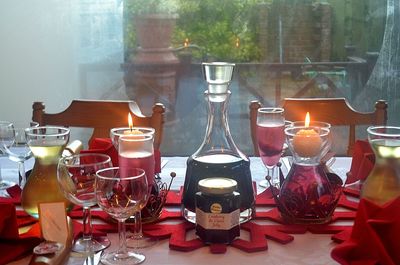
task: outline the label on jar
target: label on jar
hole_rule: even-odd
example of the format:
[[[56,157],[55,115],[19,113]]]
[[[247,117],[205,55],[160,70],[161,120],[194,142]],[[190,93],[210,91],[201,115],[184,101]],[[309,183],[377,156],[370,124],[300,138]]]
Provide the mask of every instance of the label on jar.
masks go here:
[[[238,225],[239,225],[240,211],[239,209],[236,210],[230,213],[213,213],[205,212],[198,208],[196,208],[196,223],[205,229],[225,230],[229,230],[234,227]]]

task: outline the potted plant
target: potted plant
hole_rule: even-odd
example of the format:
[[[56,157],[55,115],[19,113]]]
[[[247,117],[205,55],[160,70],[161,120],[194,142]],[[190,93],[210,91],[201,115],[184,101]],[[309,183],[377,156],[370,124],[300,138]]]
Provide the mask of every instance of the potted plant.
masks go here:
[[[130,21],[126,21],[126,45],[128,51],[137,50],[137,55],[132,58],[131,54],[127,59],[135,61],[146,59],[146,63],[160,63],[160,61],[177,61],[176,57],[171,52],[171,37],[174,30],[177,17],[177,13],[178,5],[177,0],[129,0],[125,2],[125,17]],[[148,53],[158,53],[158,56],[153,56]],[[167,58],[156,58],[161,56]]]

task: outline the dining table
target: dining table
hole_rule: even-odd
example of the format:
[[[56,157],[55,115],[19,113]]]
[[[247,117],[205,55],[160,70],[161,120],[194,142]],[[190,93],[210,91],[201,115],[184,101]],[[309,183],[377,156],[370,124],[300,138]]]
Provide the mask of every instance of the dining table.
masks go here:
[[[268,249],[260,251],[248,252],[228,245],[225,252],[221,254],[213,254],[207,245],[191,251],[180,251],[169,248],[169,239],[160,239],[153,246],[138,250],[147,257],[143,264],[172,265],[190,264],[194,265],[215,264],[262,264],[307,265],[311,264],[315,265],[322,264],[320,265],[339,264],[331,258],[331,251],[337,244],[331,240],[332,234],[327,233],[325,234],[306,232],[293,235],[294,239],[290,242],[283,244],[267,238]],[[171,179],[170,173],[175,172],[176,176],[173,180],[170,192],[177,192],[183,186],[185,179],[186,165],[187,157],[169,156],[171,157],[162,157],[161,162],[162,169],[160,175],[161,181],[169,183]],[[346,174],[349,170],[351,165],[351,157],[335,157],[329,163],[331,170],[345,180]],[[0,157],[1,172],[2,178],[8,180],[16,182],[18,174],[17,164],[11,161],[6,157]],[[253,182],[257,183],[265,178],[266,170],[260,158],[258,157],[250,157],[250,168]],[[76,265],[88,264],[87,259],[84,255],[71,252],[65,264]],[[118,249],[118,233],[107,233],[112,245],[102,253]],[[290,165],[290,157],[282,157],[282,174],[287,175]],[[28,265],[32,256],[27,256],[19,260],[9,263],[15,265]],[[337,221],[332,225],[353,225],[351,220]],[[249,239],[249,234],[246,230],[241,230],[240,239]],[[269,220],[253,220],[251,221],[260,224],[268,224],[273,222]],[[33,168],[34,159],[31,159],[26,162],[26,169]],[[185,236],[189,238],[197,238],[193,230]],[[264,188],[256,184],[258,194],[263,192]],[[269,207],[258,207],[256,211],[266,211]],[[95,258],[94,264],[97,264],[100,253]],[[179,211],[179,207],[172,207],[172,210]],[[176,222],[178,221],[168,220],[164,222]],[[103,222],[100,220],[94,220],[94,222]],[[337,210],[347,210],[338,208]],[[181,222],[187,222],[182,219]]]

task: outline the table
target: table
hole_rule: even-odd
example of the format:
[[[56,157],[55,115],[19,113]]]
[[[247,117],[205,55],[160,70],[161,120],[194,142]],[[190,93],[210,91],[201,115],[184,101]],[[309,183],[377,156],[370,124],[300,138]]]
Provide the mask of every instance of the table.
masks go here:
[[[161,240],[155,245],[142,251],[146,256],[146,261],[142,264],[174,265],[193,264],[203,265],[208,263],[215,264],[245,264],[251,262],[251,264],[274,264],[297,265],[322,264],[326,265],[331,264],[337,264],[330,256],[331,249],[336,245],[330,240],[331,235],[325,234],[314,234],[307,232],[307,233],[294,235],[295,240],[285,245],[283,245],[268,239],[268,250],[254,253],[247,253],[232,247],[228,247],[226,254],[211,254],[208,247],[204,247],[194,251],[188,252],[183,252],[170,250],[168,246],[168,239]],[[187,157],[163,157],[162,160],[167,162],[162,171],[161,176],[164,182],[169,180],[169,174],[172,170],[177,173],[172,189],[177,191],[182,184],[183,186]],[[17,165],[9,161],[5,158],[0,158],[0,163],[2,167],[3,178],[16,181],[17,171]],[[345,179],[345,173],[349,171],[351,162],[350,158],[344,157],[337,157],[331,168],[341,177]],[[266,171],[259,157],[251,157],[251,169],[253,180],[257,182],[261,180],[265,175]],[[83,259],[72,254],[67,263],[69,265],[83,265]],[[113,250],[117,248],[117,242],[118,238],[117,234],[107,234],[112,243],[111,247],[105,251]],[[9,263],[15,265],[24,265],[29,263],[30,257],[27,257],[18,261]],[[33,163],[32,161],[27,161],[27,168],[31,167]],[[242,232],[241,237],[248,238],[246,233]],[[262,188],[258,187],[258,193],[262,191]],[[264,223],[269,221],[258,221],[257,222]]]

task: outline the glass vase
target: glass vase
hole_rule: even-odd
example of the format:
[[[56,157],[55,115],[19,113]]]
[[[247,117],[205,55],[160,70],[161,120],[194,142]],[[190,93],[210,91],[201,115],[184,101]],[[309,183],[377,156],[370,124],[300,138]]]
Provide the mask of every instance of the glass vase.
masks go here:
[[[22,191],[21,200],[22,207],[27,213],[36,218],[39,218],[38,207],[38,203],[49,202],[57,202],[61,201],[65,202],[67,212],[72,208],[73,204],[65,198],[59,186],[57,179],[57,165],[63,151],[69,139],[70,129],[59,127],[41,126],[43,127],[27,128],[26,131],[27,143],[32,152],[35,159],[35,163],[27,182]]]
[[[369,142],[375,155],[375,163],[374,167],[363,184],[361,192],[361,197],[372,201],[380,205],[392,200],[400,196],[400,127],[386,126],[372,126],[367,129]]]
[[[294,161],[290,170],[281,187],[277,201],[277,205],[283,219],[286,223],[305,224],[316,224],[329,222],[334,211],[341,194],[343,181],[336,174],[327,174],[324,166],[321,162],[321,158],[328,152],[330,144],[329,136],[330,130],[327,126],[322,127],[312,126],[308,127],[302,126],[293,126],[285,129],[286,136],[289,148],[293,156]]]

